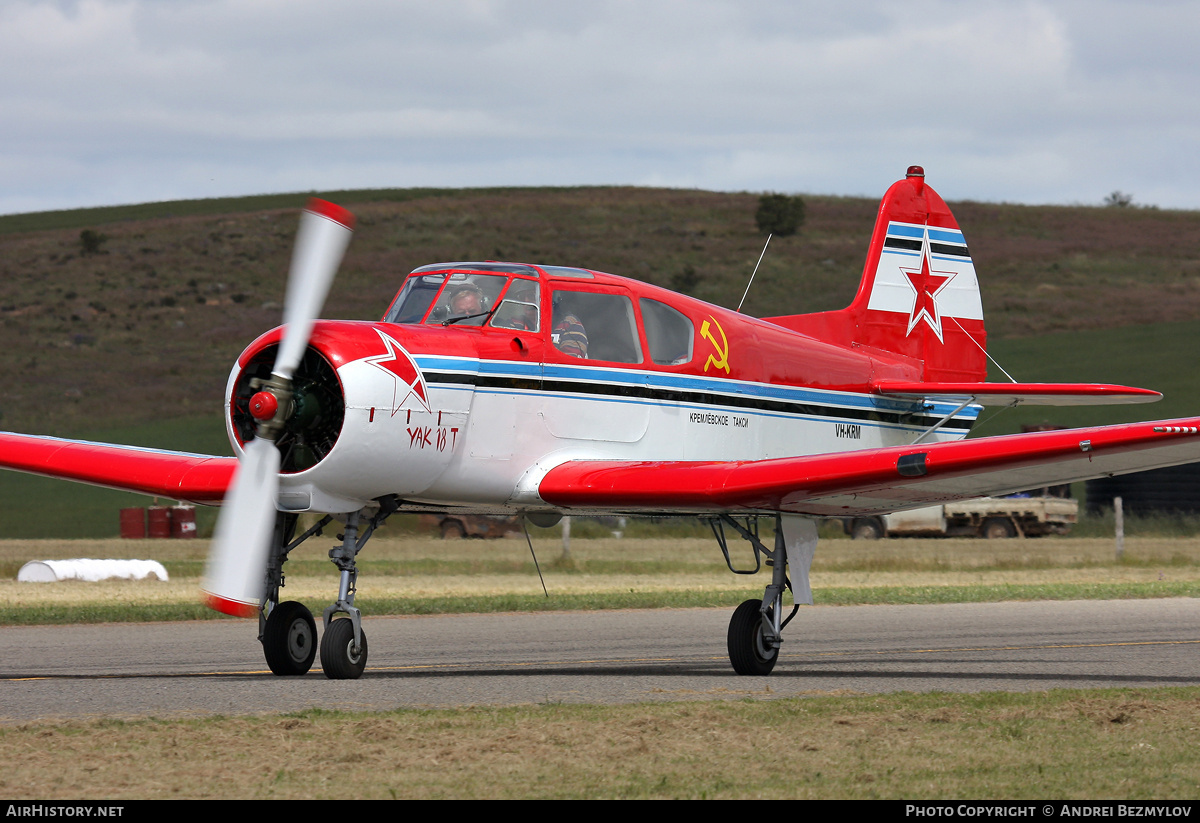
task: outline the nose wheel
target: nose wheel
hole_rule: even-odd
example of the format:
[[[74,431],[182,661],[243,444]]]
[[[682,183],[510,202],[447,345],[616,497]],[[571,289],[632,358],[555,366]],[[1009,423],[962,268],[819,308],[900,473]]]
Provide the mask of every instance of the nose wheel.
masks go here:
[[[368,647],[365,632],[359,631],[360,641],[356,645],[353,621],[348,618],[332,620],[326,629],[321,642],[321,662],[324,673],[330,679],[358,679],[365,669],[368,653]]]
[[[262,642],[267,664],[274,674],[284,676],[297,676],[306,674],[313,664],[317,649],[317,635],[315,621],[309,609],[299,602],[289,601],[274,606],[267,618],[262,637]]]

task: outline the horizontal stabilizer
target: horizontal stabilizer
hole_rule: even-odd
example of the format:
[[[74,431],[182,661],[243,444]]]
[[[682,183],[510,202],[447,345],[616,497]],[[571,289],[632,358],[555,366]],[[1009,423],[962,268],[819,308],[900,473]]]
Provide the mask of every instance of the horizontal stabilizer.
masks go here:
[[[987,406],[1011,406],[1019,404],[1049,406],[1109,405],[1157,402],[1163,395],[1153,390],[1117,385],[1073,383],[936,383],[893,381],[876,381],[872,388],[878,394],[889,397],[910,399],[971,400],[977,404]]]
[[[0,432],[0,467],[18,471],[201,504],[218,504],[223,500],[238,462],[234,457],[212,456],[40,436]]]

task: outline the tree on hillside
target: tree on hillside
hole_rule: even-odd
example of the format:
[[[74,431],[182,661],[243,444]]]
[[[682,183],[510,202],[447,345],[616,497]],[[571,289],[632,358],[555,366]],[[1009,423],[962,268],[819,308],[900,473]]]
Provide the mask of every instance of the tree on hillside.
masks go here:
[[[759,204],[755,217],[760,233],[778,236],[787,236],[795,234],[803,223],[805,218],[805,203],[801,197],[774,193],[766,193],[759,198]]]
[[[671,277],[670,286],[671,290],[686,294],[693,294],[695,289],[700,284],[701,277],[692,265],[686,264],[682,270]]]
[[[103,244],[108,240],[107,236],[91,229],[85,229],[80,232],[80,241],[82,253],[86,255],[95,254],[100,254]]]
[[[1105,206],[1110,207],[1124,208],[1132,205],[1134,195],[1115,190],[1103,199]]]

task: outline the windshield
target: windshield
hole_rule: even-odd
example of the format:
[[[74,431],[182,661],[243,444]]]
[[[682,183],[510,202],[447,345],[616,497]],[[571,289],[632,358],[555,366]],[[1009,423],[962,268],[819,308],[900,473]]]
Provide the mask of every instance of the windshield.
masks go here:
[[[538,282],[522,278],[511,278],[515,282],[506,290],[510,280],[508,275],[454,272],[422,273],[418,271],[408,278],[383,322],[395,323],[420,323],[465,326],[480,326],[487,322],[491,325],[537,331],[540,304]],[[497,303],[502,294],[505,298],[497,309]]]

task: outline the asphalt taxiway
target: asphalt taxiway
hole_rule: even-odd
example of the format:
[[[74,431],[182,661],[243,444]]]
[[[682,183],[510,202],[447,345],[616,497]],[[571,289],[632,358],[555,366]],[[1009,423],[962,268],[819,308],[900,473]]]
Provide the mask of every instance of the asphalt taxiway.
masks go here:
[[[0,628],[0,722],[97,717],[194,716],[295,711],[311,707],[354,710],[554,702],[616,703],[655,700],[701,700],[906,691],[1028,691],[1045,689],[1200,685],[1200,599],[1034,602],[921,606],[804,607],[785,632],[785,645],[777,669],[767,678],[737,677],[726,660],[725,635],[731,610],[703,609],[533,613],[364,618],[370,652],[366,673],[357,681],[327,681],[317,665],[306,677],[276,678],[265,668],[254,622],[226,620],[148,624],[118,624]]]

